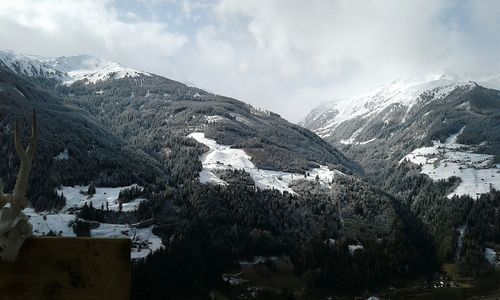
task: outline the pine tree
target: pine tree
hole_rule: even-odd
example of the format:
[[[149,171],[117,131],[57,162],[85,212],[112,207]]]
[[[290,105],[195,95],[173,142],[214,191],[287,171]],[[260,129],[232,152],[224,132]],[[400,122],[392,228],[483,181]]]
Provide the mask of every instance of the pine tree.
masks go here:
[[[89,185],[87,193],[87,195],[91,196],[95,194],[96,192],[96,188],[93,182]]]

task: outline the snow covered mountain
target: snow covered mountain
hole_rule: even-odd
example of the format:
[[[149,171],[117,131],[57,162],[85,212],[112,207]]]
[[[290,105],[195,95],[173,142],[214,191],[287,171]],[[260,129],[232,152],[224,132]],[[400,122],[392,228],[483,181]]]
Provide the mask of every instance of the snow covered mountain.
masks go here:
[[[152,76],[148,73],[126,67],[118,63],[105,61],[95,57],[87,55],[79,55],[77,56],[61,57],[43,60],[43,61],[54,69],[65,73],[69,78],[64,80],[64,84],[68,85],[80,80],[84,81],[86,83],[95,83],[98,81],[103,80],[116,79],[128,77],[136,77],[140,75]]]
[[[356,119],[369,119],[373,117],[382,117],[385,122],[398,121],[402,123],[406,121],[406,117],[414,105],[420,102],[427,102],[443,99],[457,88],[472,88],[475,84],[494,89],[500,89],[500,74],[468,74],[443,73],[421,77],[414,77],[397,80],[357,96],[346,98],[324,103],[311,111],[300,124],[305,127],[312,130],[322,137],[326,138],[335,134],[335,128],[345,122],[350,122]],[[356,138],[360,132],[356,132],[347,139],[343,139],[344,143],[365,142]]]
[[[62,72],[57,70],[46,64],[42,61],[33,56],[26,55],[17,53],[10,51],[0,51],[0,64],[9,69],[17,74],[29,77],[44,77],[59,80],[64,80],[67,75]]]
[[[500,93],[500,74],[441,74],[436,76],[398,80],[359,96],[324,104],[315,109],[302,121],[301,125],[313,131],[340,149],[363,166],[368,173],[377,174],[404,160],[422,165],[422,172],[435,180],[444,179],[454,176],[461,178],[461,184],[449,195],[458,195],[482,193],[487,192],[490,186],[500,188],[500,176],[495,176],[499,168],[500,156]],[[448,143],[444,141],[454,136],[454,143]]]
[[[70,85],[78,81],[82,81],[85,83],[95,83],[99,81],[129,77],[136,77],[142,75],[147,76],[151,76],[151,74],[126,67],[118,63],[106,61],[89,55],[66,56],[54,58],[45,58],[37,56],[17,53],[10,51],[0,51],[0,64],[2,64],[14,72],[18,74],[30,77],[44,77],[57,80],[66,85]]]
[[[237,100],[217,95],[153,74],[143,72],[87,55],[69,56],[49,58],[3,51],[4,66],[24,80],[31,82],[33,77],[44,77],[56,80],[47,92],[52,96],[59,97],[87,112],[102,126],[113,131],[118,139],[123,140],[149,154],[155,160],[171,166],[183,162],[175,160],[175,153],[172,149],[184,144],[190,165],[178,170],[184,179],[199,176],[198,164],[202,142],[197,149],[192,149],[192,141],[186,137],[193,132],[203,133],[208,138],[228,147],[239,148],[250,156],[255,169],[270,171],[266,178],[281,184],[282,171],[288,174],[307,173],[317,175],[312,170],[323,168],[330,174],[334,169],[347,174],[359,172],[359,167],[347,159],[333,147],[309,131],[288,122],[272,112],[258,110],[249,105]],[[56,162],[63,162],[73,155],[67,145],[61,145],[54,156]],[[30,89],[23,89],[24,83],[18,83],[17,94],[30,99]],[[280,190],[290,191],[287,181]],[[43,72],[30,72],[31,69],[43,70]],[[190,141],[183,143],[182,138]]]

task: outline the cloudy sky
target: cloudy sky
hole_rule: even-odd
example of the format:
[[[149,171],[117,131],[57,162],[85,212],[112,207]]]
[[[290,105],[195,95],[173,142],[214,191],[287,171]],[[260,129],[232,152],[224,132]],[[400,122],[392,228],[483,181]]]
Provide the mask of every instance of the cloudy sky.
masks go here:
[[[321,102],[355,94],[402,77],[448,71],[461,72],[500,72],[500,1],[492,0],[412,0],[222,0],[218,1],[144,0],[108,1],[0,0],[0,48],[46,56],[64,56],[86,53],[191,84],[216,93],[234,97],[262,108],[273,110],[293,122],[299,121],[312,108]]]

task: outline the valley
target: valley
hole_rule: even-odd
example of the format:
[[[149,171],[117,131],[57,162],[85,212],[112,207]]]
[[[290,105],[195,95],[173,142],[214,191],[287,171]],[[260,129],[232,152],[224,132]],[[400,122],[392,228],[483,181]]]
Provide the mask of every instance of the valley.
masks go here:
[[[40,144],[34,161],[29,193],[31,207],[24,210],[36,235],[85,236],[107,238],[124,237],[132,240],[132,299],[157,299],[166,294],[178,299],[214,296],[231,299],[312,299],[365,297],[431,299],[438,296],[477,295],[483,282],[497,283],[500,223],[499,130],[500,92],[481,86],[496,87],[496,76],[460,77],[443,74],[395,81],[360,96],[325,104],[311,112],[299,126],[270,111],[259,109],[239,100],[211,93],[164,77],[86,55],[47,58],[0,51],[0,86],[1,164],[0,176],[7,189],[13,189],[18,163],[14,158],[13,120],[29,123],[26,118],[34,109],[39,119]],[[495,289],[481,289],[494,294]]]

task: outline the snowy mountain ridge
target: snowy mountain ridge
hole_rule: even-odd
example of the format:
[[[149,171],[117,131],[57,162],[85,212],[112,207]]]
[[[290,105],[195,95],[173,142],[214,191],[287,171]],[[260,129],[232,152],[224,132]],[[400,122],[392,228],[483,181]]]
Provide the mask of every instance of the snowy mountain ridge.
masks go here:
[[[78,81],[84,81],[86,84],[91,83],[95,83],[102,80],[118,79],[128,77],[136,77],[141,75],[148,76],[152,74],[123,66],[119,63],[106,61],[89,55],[65,56],[53,58],[46,58],[30,55],[22,54],[11,51],[0,51],[0,64],[4,65],[15,73],[30,77],[45,77],[57,80],[66,85],[70,85]]]
[[[18,74],[30,77],[44,77],[59,80],[63,80],[66,76],[64,73],[52,68],[48,65],[43,62],[32,56],[16,53],[12,51],[0,51],[0,66],[2,65],[14,72]]]
[[[390,83],[357,96],[344,98],[321,104],[316,108],[312,110],[300,124],[301,125],[312,130],[322,137],[329,136],[330,132],[342,123],[353,119],[357,117],[365,118],[383,111],[392,105],[395,105],[406,108],[407,113],[417,103],[423,100],[422,96],[426,96],[424,101],[432,101],[441,99],[445,97],[457,88],[464,88],[469,89],[478,84],[487,88],[500,89],[500,74],[462,73],[458,74],[454,73],[442,73],[419,77],[416,76],[408,78],[396,80]],[[406,119],[404,116],[402,122]]]
[[[369,172],[378,175],[392,164],[406,160],[419,166],[422,173],[434,180],[440,180],[455,177],[460,178],[454,191],[447,197],[466,195],[475,196],[489,191],[490,187],[499,188],[500,147],[498,114],[500,110],[500,74],[490,74],[444,73],[419,78],[415,77],[395,81],[358,96],[324,104],[313,110],[301,124],[345,152]]]

